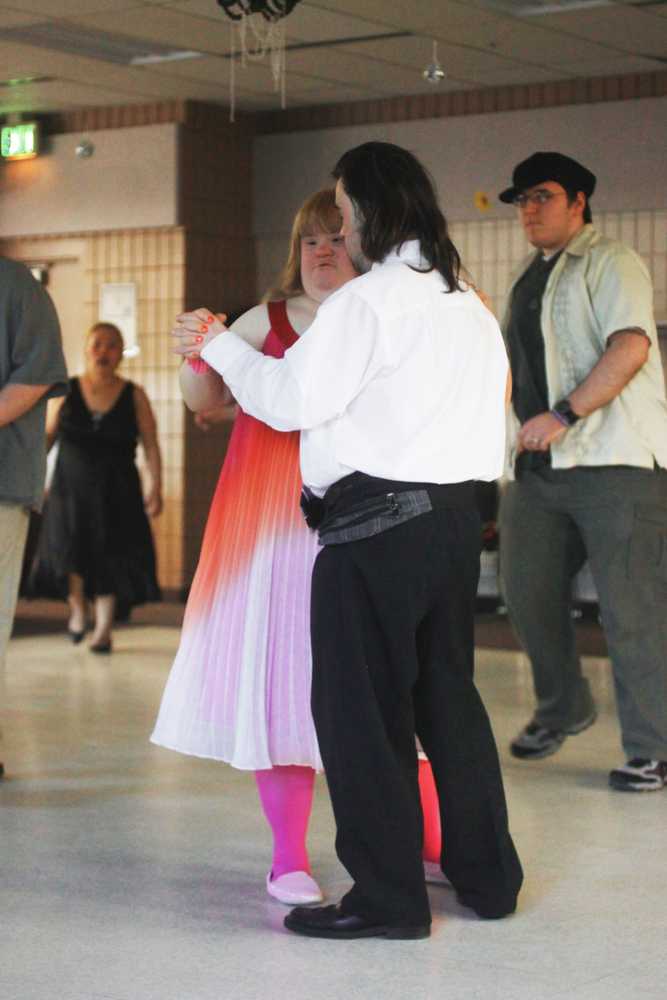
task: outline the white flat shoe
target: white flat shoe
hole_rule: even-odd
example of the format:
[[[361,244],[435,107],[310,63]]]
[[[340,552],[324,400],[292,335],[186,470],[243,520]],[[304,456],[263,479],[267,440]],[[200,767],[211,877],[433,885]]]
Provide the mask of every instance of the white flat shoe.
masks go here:
[[[430,884],[435,884],[447,886],[451,886],[451,884],[442,871],[438,862],[424,861],[424,873],[425,881]]]
[[[267,893],[285,905],[302,905],[319,903],[323,901],[324,897],[320,888],[314,879],[304,871],[292,871],[284,874],[274,879],[268,874],[266,880]]]

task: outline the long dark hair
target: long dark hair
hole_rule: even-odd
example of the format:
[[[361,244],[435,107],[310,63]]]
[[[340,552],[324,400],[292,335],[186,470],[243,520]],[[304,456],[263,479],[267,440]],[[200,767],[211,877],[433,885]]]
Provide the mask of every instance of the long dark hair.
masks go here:
[[[427,270],[437,269],[443,277],[450,291],[459,290],[460,257],[448,234],[447,222],[440,208],[432,178],[412,153],[396,145],[382,142],[367,142],[348,151],[338,160],[332,175],[341,181],[346,193],[354,204],[360,217],[360,243],[363,254],[372,262],[380,262],[393,250],[409,240],[419,240],[422,255],[430,266]]]

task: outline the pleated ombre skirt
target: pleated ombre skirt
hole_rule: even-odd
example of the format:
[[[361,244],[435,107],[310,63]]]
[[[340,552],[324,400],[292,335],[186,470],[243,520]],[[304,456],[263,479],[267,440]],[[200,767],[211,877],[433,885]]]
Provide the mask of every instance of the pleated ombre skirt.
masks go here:
[[[207,523],[199,563],[187,605],[179,649],[164,692],[152,742],[183,753],[225,761],[240,769],[265,769],[277,765],[300,764],[322,769],[310,708],[311,670],[310,635],[310,581],[318,545],[316,535],[307,528],[300,512],[299,434],[276,432],[246,414],[238,415]]]

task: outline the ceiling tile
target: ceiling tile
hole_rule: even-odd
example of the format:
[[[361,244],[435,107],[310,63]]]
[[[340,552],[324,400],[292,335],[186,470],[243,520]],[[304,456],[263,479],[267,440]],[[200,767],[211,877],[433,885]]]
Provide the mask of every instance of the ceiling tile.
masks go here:
[[[432,40],[421,37],[410,37],[399,39],[389,39],[380,42],[356,43],[342,48],[349,53],[410,67],[420,71],[432,61]],[[522,66],[516,61],[496,52],[439,43],[437,49],[438,60],[449,75],[466,78],[471,75],[475,78],[493,70],[505,70]]]
[[[45,18],[67,18],[72,16],[83,15],[112,10],[118,13],[125,10],[145,6],[143,0],[93,0],[50,0],[14,0],[14,6],[22,12],[38,14]],[[6,6],[11,7],[11,3]]]
[[[311,0],[310,7],[356,16],[362,15],[368,20],[389,26],[394,30],[409,30],[417,32],[430,31],[434,24],[448,14],[455,19],[464,8],[462,3],[453,3],[448,0],[440,0],[436,3],[411,0],[353,0]],[[491,19],[496,16],[489,14],[487,18]],[[475,25],[470,25],[472,33]]]
[[[173,9],[202,18],[208,18],[215,21],[220,21],[229,23],[230,19],[226,16],[215,0],[162,0],[161,6],[169,9]]]
[[[69,80],[58,80],[56,81],[32,84],[10,88],[2,92],[2,105],[4,113],[19,112],[35,113],[44,110],[66,110],[71,108],[104,105],[118,105],[132,102],[127,93],[106,88],[100,88]]]
[[[480,28],[472,45],[477,48],[491,50],[500,55],[535,64],[542,63],[554,64],[566,59],[592,59],[609,55],[609,47],[592,40],[566,35],[542,25],[543,19],[527,19],[507,18],[498,21],[486,28]],[[473,15],[477,18],[477,10]]]
[[[11,10],[0,8],[0,28],[7,28],[16,27],[38,23],[41,19],[39,16],[23,13],[17,10]]]
[[[363,16],[391,26],[395,30],[407,30],[430,37],[434,36],[459,44],[468,44],[483,47],[480,38],[492,38],[502,25],[513,20],[490,11],[478,9],[471,10],[471,3],[451,0],[438,0],[432,3],[425,0],[390,0],[312,0],[313,6],[355,14],[363,12]]]
[[[288,54],[287,65],[288,74],[293,71],[318,77],[324,80],[337,80],[347,84],[351,82],[393,94],[411,92],[411,88],[421,82],[420,72],[410,68],[374,59],[369,59],[356,52],[356,47],[337,46],[329,49],[321,49],[293,51]]]
[[[357,102],[361,100],[383,99],[386,95],[379,91],[365,90],[362,96],[357,89],[340,85],[321,85],[317,88],[304,91],[292,91],[288,86],[287,97],[287,109],[302,106],[324,104],[337,104],[345,102]]]
[[[177,78],[148,73],[145,69],[137,67],[123,67],[109,63],[58,52],[49,52],[48,59],[44,59],[44,50],[2,42],[0,46],[0,61],[10,47],[12,63],[17,69],[16,76],[44,75],[89,85],[101,90],[105,88],[126,94],[128,99],[151,100],[162,97],[189,96],[183,92],[183,84]]]
[[[189,90],[189,83],[207,84],[228,89],[230,84],[230,61],[224,58],[206,57],[206,58],[156,64],[145,69],[157,75],[177,78],[182,81],[182,86]],[[246,89],[257,94],[264,93],[268,95],[275,93],[274,80],[268,60],[260,62],[248,62],[245,68],[237,61],[235,68],[235,79],[237,88]],[[296,73],[288,67],[287,80],[290,89],[304,90],[322,86],[322,78]],[[356,88],[357,94],[362,90],[361,86]]]
[[[654,72],[665,68],[663,64],[658,61],[636,56],[618,54],[620,55],[610,56],[606,60],[584,61],[573,61],[562,65],[557,68],[571,76],[581,77],[607,75],[613,76],[636,73]]]
[[[151,5],[125,11],[120,21],[116,13],[107,12],[69,19],[74,23],[114,34],[122,34],[129,37],[155,41],[173,46],[179,49],[190,49],[207,52],[227,53],[230,47],[230,29],[222,17],[217,25],[210,20],[189,15],[183,11],[164,8]]]
[[[392,26],[381,21],[373,21],[365,18],[363,2],[358,5],[358,16],[330,12],[309,4],[305,3],[296,7],[286,20],[287,37],[291,41],[311,42],[387,33],[395,30]]]
[[[667,22],[664,17],[659,17],[652,14],[649,8],[639,8],[615,3],[614,6],[547,15],[540,18],[541,23],[580,38],[589,39],[616,49],[638,55],[667,56]]]

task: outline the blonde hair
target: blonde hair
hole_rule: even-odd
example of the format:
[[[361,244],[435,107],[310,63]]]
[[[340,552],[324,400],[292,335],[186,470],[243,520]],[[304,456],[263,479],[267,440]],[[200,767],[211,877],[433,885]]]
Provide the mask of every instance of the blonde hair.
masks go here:
[[[263,302],[292,298],[304,292],[300,270],[301,239],[322,232],[332,235],[337,234],[340,230],[342,222],[340,212],[335,203],[334,189],[323,189],[310,196],[297,211],[292,227],[288,257],[281,273],[275,284],[270,287],[262,298]]]
[[[89,337],[98,332],[105,332],[114,335],[118,340],[123,351],[124,347],[124,338],[119,328],[113,323],[105,321],[98,321],[91,326],[87,332],[85,338],[87,341]]]

